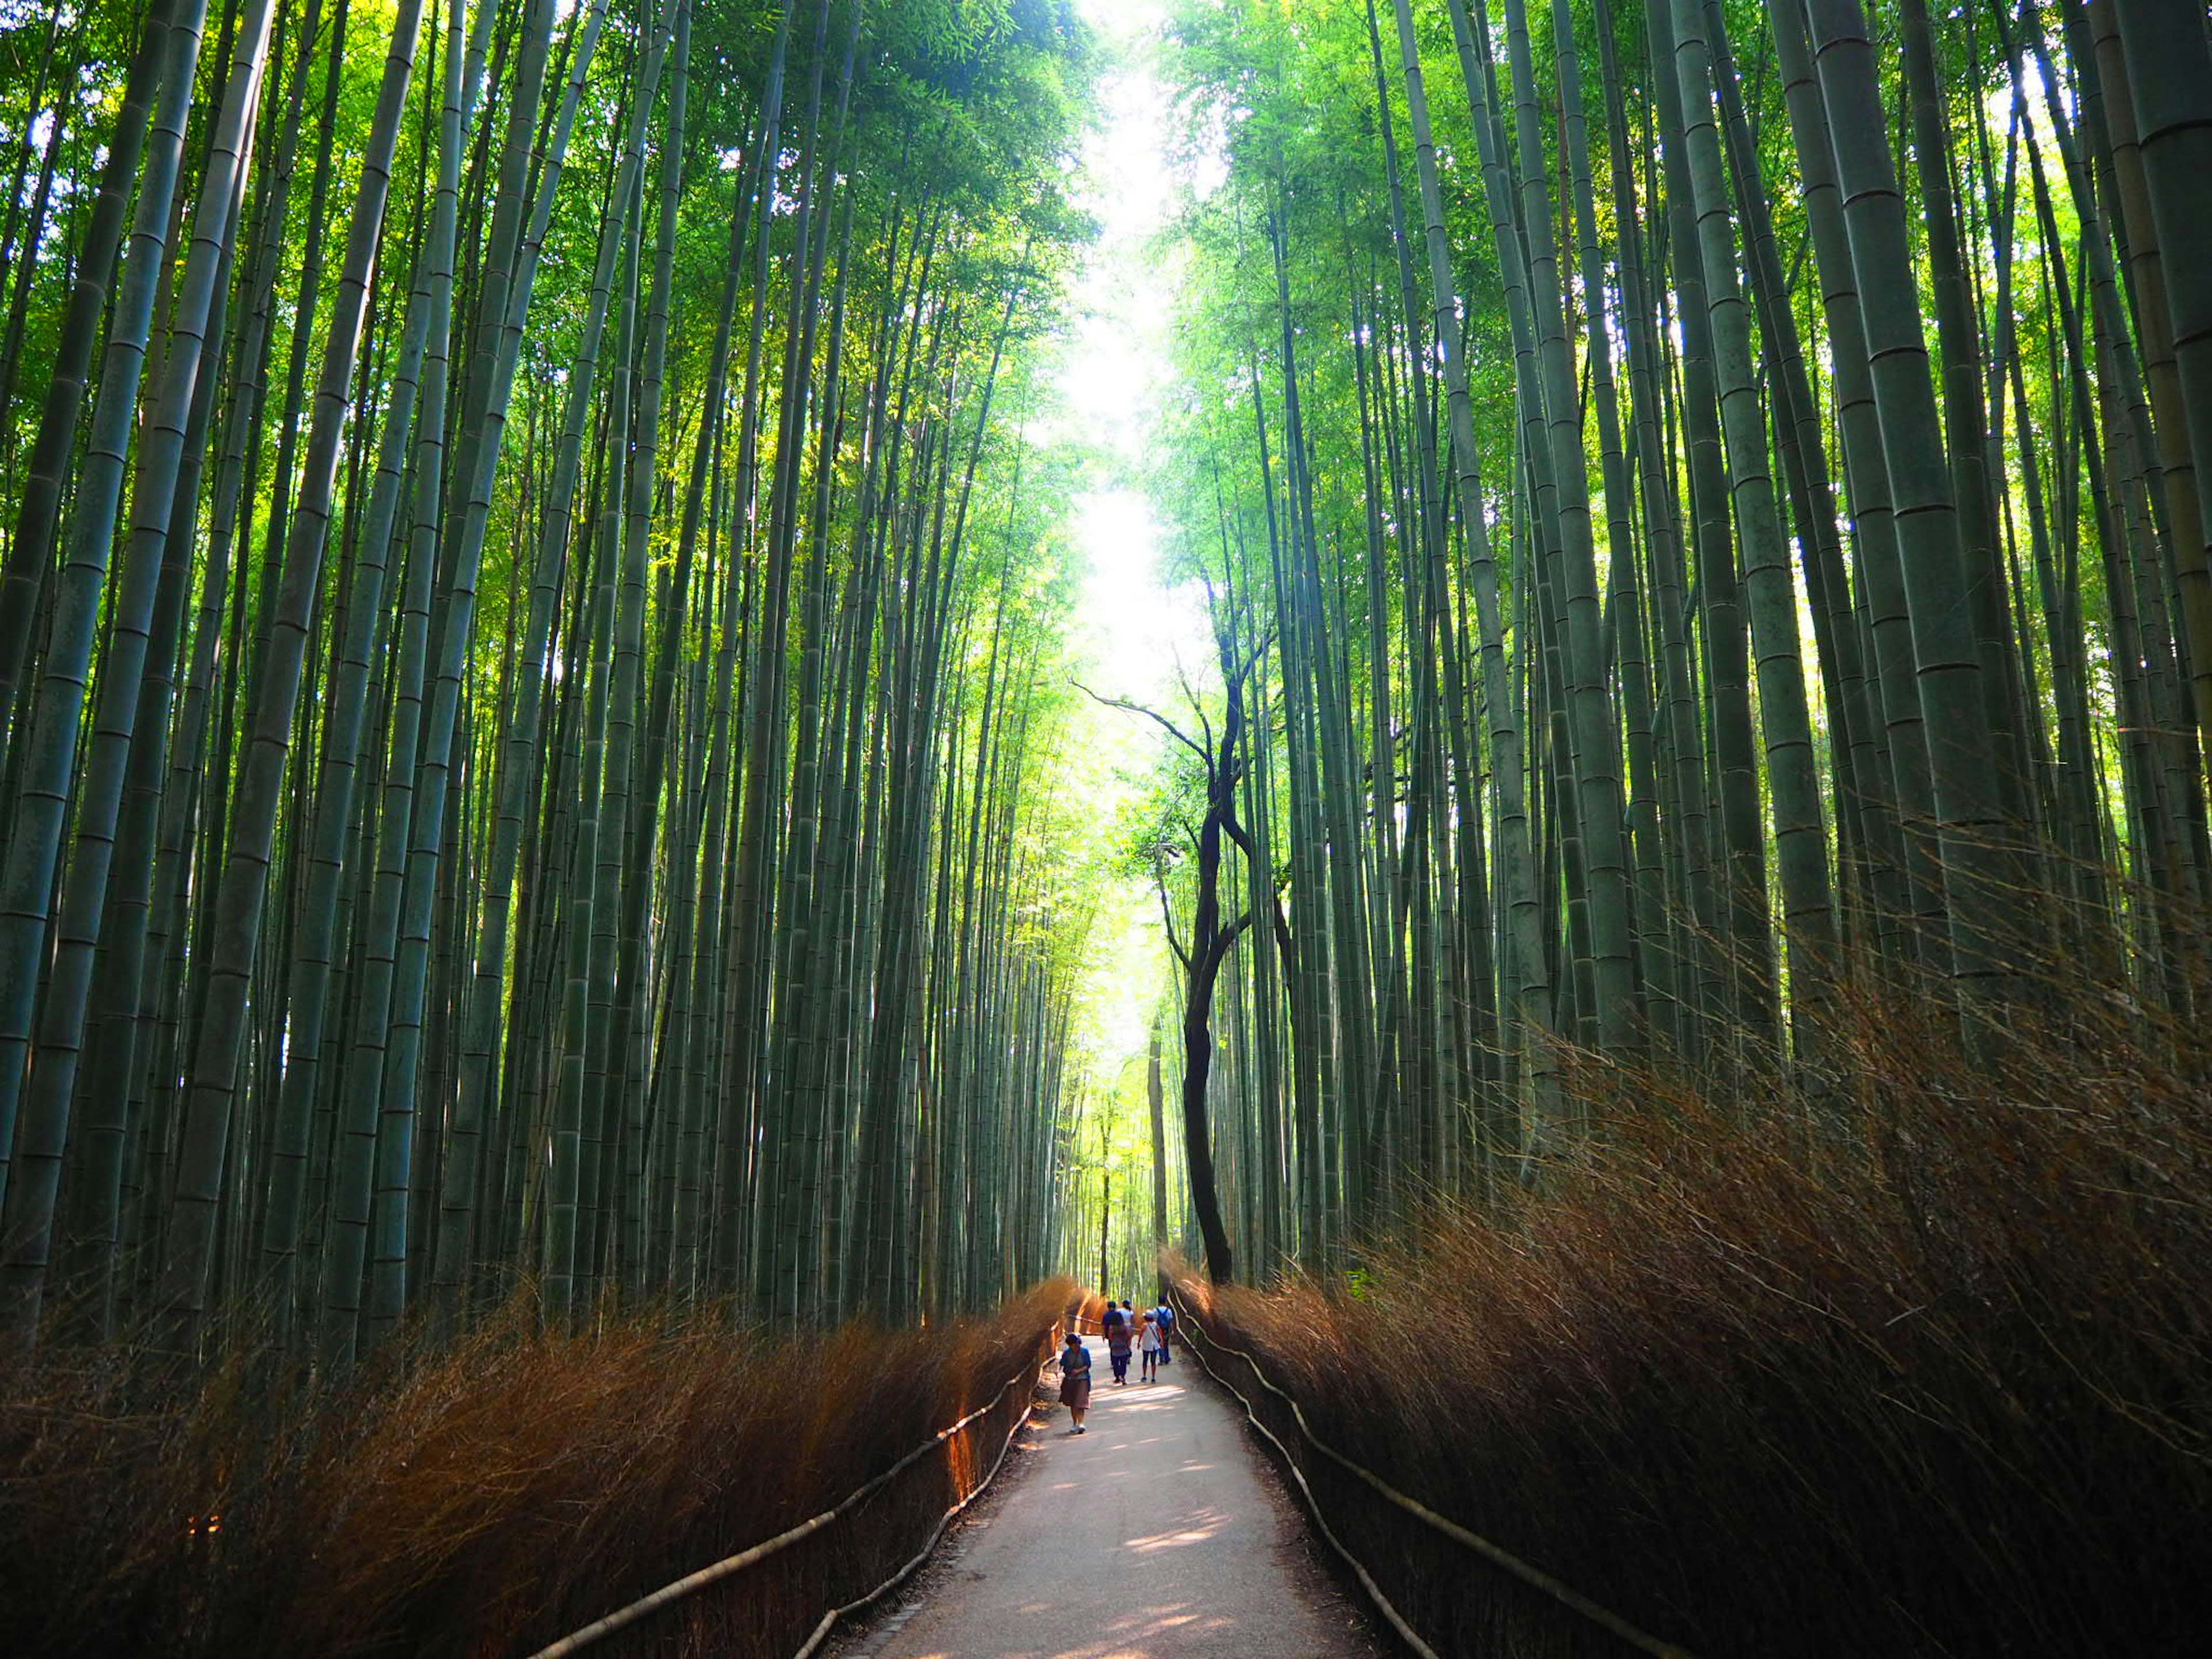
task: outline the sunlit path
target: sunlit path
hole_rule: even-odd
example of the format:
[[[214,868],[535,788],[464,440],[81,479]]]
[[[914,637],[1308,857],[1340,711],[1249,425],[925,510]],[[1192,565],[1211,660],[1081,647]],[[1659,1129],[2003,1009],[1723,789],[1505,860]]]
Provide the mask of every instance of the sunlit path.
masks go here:
[[[1170,1365],[1156,1385],[1115,1386],[1107,1376],[1102,1344],[1093,1340],[1101,1379],[1084,1437],[1069,1436],[1065,1411],[1042,1414],[1029,1431],[1026,1468],[1000,1508],[958,1537],[917,1606],[910,1602],[853,1652],[876,1659],[1200,1659],[1212,1656],[1295,1656],[1298,1659],[1352,1659],[1377,1652],[1351,1604],[1339,1596],[1298,1539],[1302,1522],[1259,1462],[1234,1411],[1195,1382],[1197,1367],[1187,1358]]]

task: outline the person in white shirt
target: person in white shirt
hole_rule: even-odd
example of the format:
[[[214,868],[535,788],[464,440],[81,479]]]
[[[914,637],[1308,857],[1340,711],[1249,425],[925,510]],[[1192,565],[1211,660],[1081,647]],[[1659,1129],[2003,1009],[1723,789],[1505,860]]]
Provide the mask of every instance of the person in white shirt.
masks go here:
[[[1138,1341],[1140,1361],[1140,1382],[1158,1382],[1158,1368],[1165,1346],[1154,1313],[1149,1310],[1142,1316]]]

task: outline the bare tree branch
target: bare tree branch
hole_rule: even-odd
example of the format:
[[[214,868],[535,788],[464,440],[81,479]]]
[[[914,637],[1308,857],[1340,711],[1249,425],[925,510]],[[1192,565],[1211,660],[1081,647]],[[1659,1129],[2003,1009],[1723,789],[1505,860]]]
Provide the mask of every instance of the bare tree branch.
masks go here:
[[[1200,760],[1211,773],[1212,759],[1209,751],[1164,716],[1152,708],[1127,699],[1104,696],[1079,681],[1072,681],[1078,690],[1103,707],[1140,715],[1155,722]]]
[[[1231,841],[1246,854],[1248,863],[1256,878],[1260,873],[1258,849],[1248,831],[1235,819],[1224,815],[1222,821],[1222,828]]]
[[[1164,871],[1160,870],[1156,872],[1156,886],[1159,896],[1166,934],[1172,951],[1188,974],[1192,970],[1193,963],[1189,952],[1183,947],[1177,936],[1165,882]]]

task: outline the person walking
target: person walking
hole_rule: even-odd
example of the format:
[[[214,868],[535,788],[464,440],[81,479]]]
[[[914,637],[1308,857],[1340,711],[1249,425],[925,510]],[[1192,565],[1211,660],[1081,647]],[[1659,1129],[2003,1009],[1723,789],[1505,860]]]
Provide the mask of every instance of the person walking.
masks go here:
[[[1160,1352],[1159,1364],[1164,1365],[1171,1363],[1170,1339],[1175,1321],[1174,1310],[1164,1298],[1153,1313],[1159,1329],[1160,1340]]]
[[[1140,1357],[1140,1382],[1158,1382],[1158,1367],[1164,1345],[1153,1312],[1148,1310],[1141,1318],[1138,1343]]]
[[[1071,1328],[1058,1359],[1062,1376],[1060,1401],[1069,1408],[1073,1425],[1070,1432],[1079,1436],[1086,1432],[1084,1422],[1090,1404],[1091,1383],[1091,1358],[1079,1334]]]
[[[1133,1343],[1133,1338],[1128,1316],[1120,1310],[1110,1309],[1104,1321],[1109,1356],[1115,1385],[1126,1385]]]

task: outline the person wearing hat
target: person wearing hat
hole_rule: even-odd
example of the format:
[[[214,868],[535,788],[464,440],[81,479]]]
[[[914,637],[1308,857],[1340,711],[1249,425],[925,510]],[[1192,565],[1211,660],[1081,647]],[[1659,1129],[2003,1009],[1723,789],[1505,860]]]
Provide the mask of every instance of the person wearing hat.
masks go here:
[[[1154,1310],[1148,1310],[1140,1317],[1138,1346],[1140,1358],[1140,1382],[1157,1382],[1158,1368],[1164,1349],[1164,1342]]]
[[[1090,1404],[1091,1383],[1091,1358],[1079,1334],[1070,1329],[1058,1360],[1062,1375],[1060,1399],[1069,1408],[1073,1425],[1071,1432],[1079,1436],[1086,1432],[1083,1423]]]

